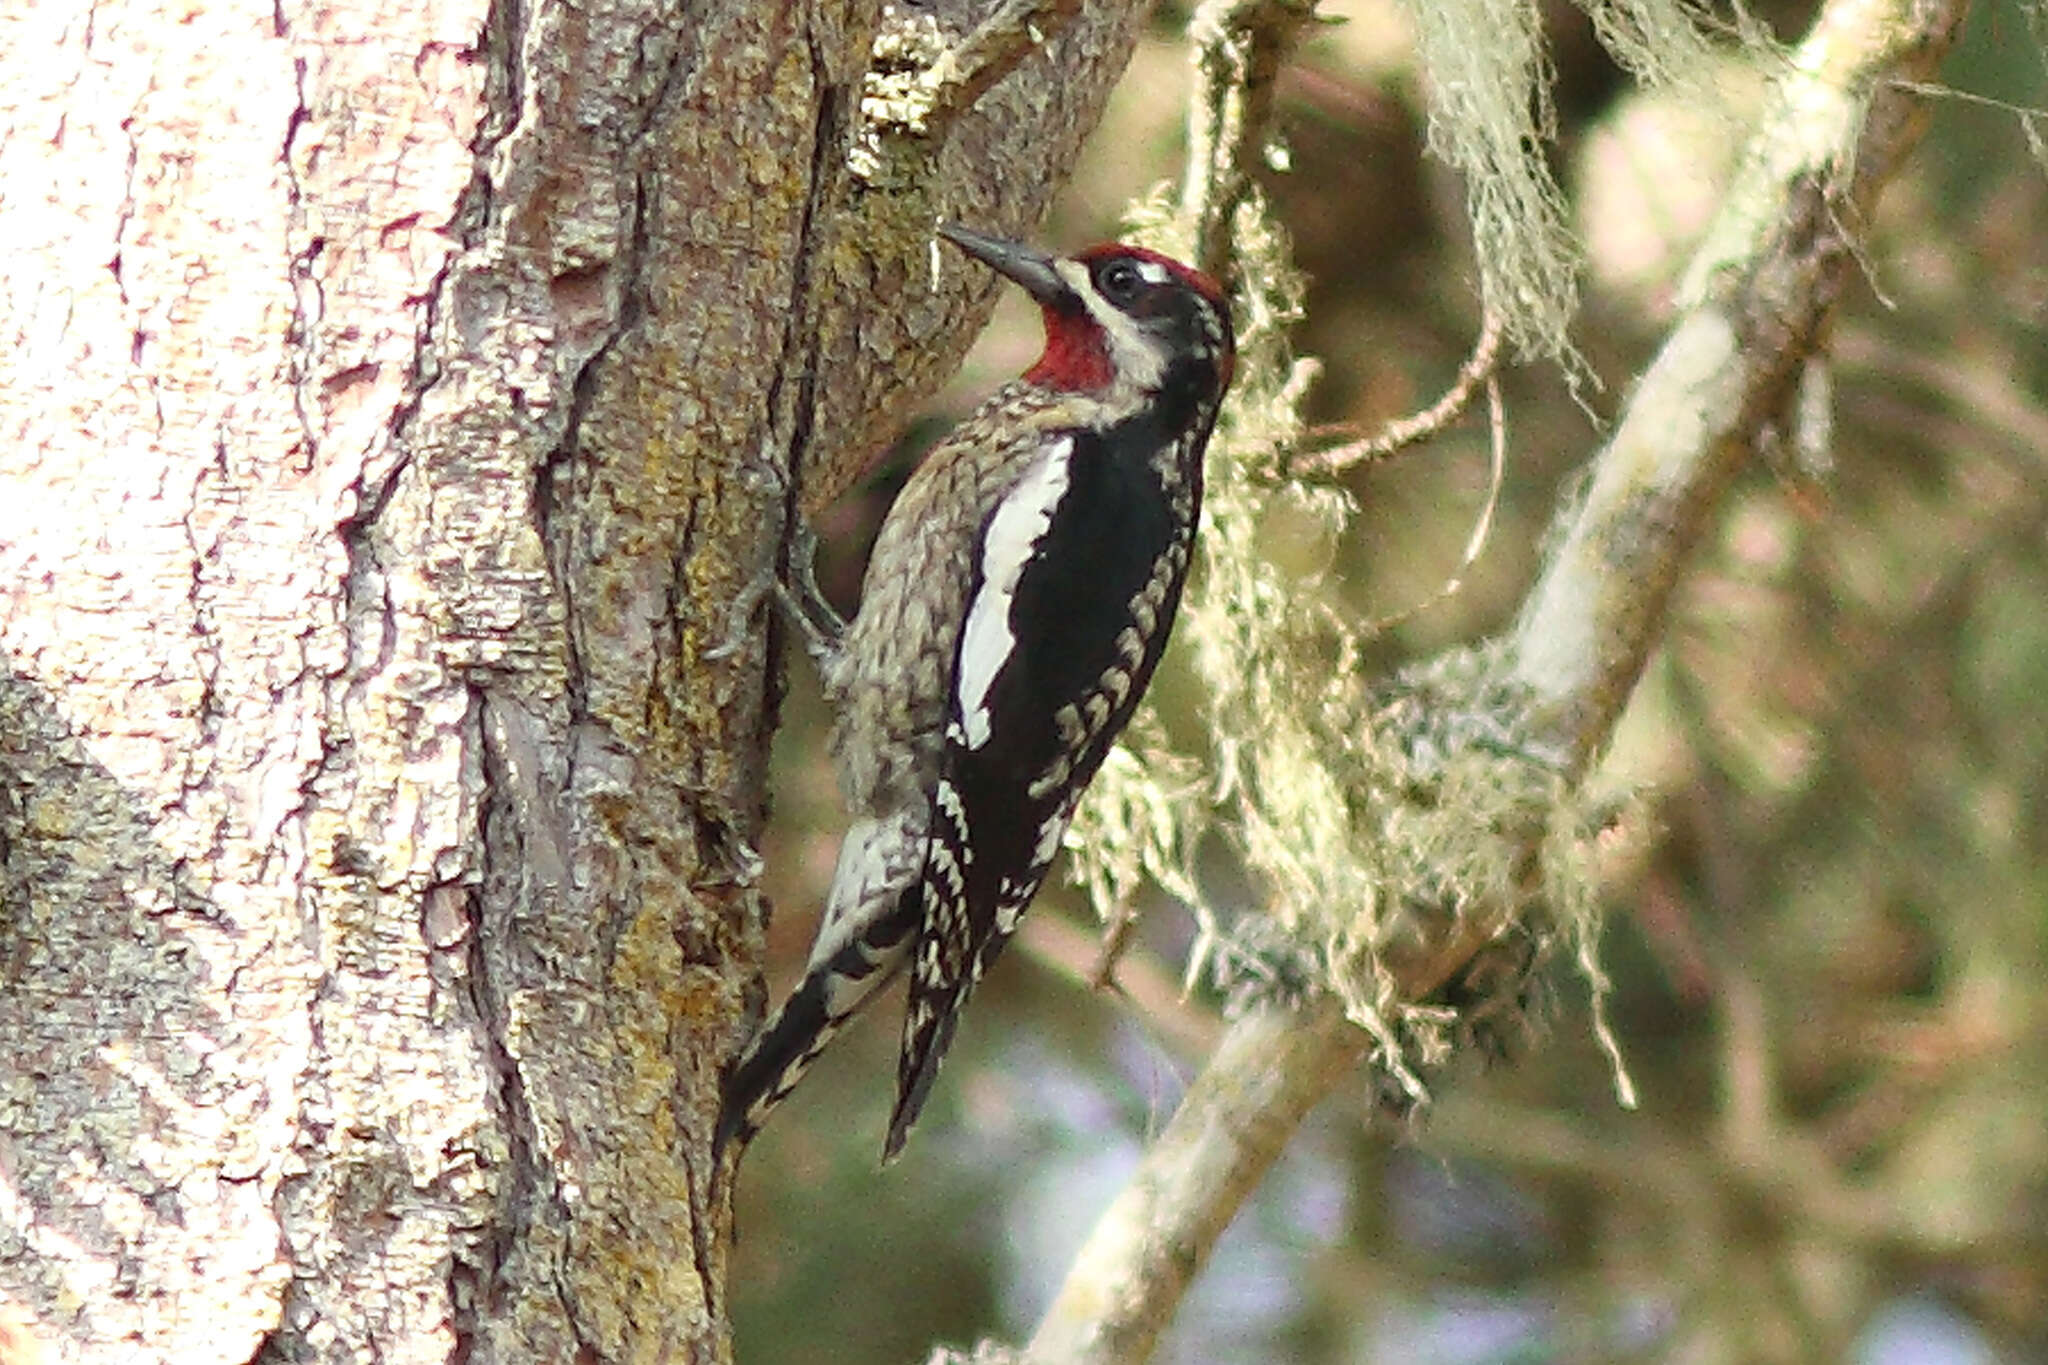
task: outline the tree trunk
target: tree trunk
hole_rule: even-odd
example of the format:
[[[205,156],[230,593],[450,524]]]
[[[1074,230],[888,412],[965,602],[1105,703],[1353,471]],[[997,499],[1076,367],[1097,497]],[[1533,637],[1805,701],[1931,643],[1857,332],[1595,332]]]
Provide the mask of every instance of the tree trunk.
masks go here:
[[[777,668],[758,613],[743,651],[711,660],[746,586],[777,563],[790,509],[827,501],[961,352],[991,297],[986,278],[929,264],[929,227],[942,215],[1028,232],[1130,52],[1134,6],[927,5],[883,21],[877,4],[718,0],[683,13],[635,0],[568,5],[330,0],[275,6],[55,2],[0,15],[0,242],[5,242],[0,549],[0,1359],[82,1361],[724,1360],[727,1192],[706,1166],[718,1071],[757,1006],[762,901],[751,885]],[[893,84],[864,82],[872,51],[890,51]]]

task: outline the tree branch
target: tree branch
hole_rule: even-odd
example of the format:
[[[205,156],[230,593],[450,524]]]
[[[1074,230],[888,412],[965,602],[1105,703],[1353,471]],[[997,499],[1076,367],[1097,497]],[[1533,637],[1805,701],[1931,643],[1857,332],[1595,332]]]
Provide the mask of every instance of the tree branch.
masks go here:
[[[1200,84],[1190,112],[1188,157],[1180,210],[1193,232],[1195,262],[1208,272],[1225,277],[1231,260],[1230,222],[1250,183],[1247,169],[1263,151],[1271,127],[1273,83],[1302,26],[1314,18],[1315,0],[1206,0],[1190,19],[1189,32],[1195,42]]]
[[[1426,409],[1387,423],[1375,432],[1362,432],[1352,424],[1318,428],[1308,433],[1309,439],[1351,437],[1341,445],[1299,453],[1288,468],[1296,478],[1332,478],[1362,464],[1378,463],[1411,446],[1434,437],[1464,413],[1478,389],[1495,375],[1505,334],[1504,318],[1490,310],[1483,317],[1480,335],[1450,388]]]
[[[1098,1222],[1030,1344],[1027,1359],[1041,1365],[1103,1365],[1144,1360],[1221,1233],[1316,1103],[1356,1068],[1367,1042],[1334,999],[1323,999],[1302,1010],[1276,1005],[1260,1006],[1235,1019],[1167,1126],[1150,1147],[1138,1172]]]
[[[1078,0],[1003,0],[996,11],[941,57],[931,70],[934,121],[940,121],[960,110],[971,108],[988,90],[1014,70],[1021,61],[1046,40],[1048,30],[1071,19],[1078,8]]]
[[[1729,481],[1748,454],[1775,437],[1803,366],[1821,347],[1823,326],[1857,256],[1849,227],[1865,222],[1877,193],[1916,142],[1923,100],[1899,84],[1930,77],[1961,23],[1966,0],[1831,0],[1792,58],[1723,210],[1688,270],[1680,298],[1689,305],[1633,393],[1614,435],[1595,459],[1593,480],[1512,633],[1512,674],[1535,694],[1536,733],[1576,776],[1605,743],[1662,627],[1669,590]]]

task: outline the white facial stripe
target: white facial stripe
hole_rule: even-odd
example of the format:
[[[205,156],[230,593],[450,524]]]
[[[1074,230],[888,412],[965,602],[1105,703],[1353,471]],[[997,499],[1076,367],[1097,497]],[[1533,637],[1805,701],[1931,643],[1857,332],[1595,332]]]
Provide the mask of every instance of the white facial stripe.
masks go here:
[[[1024,568],[1049,527],[1054,511],[1068,488],[1072,439],[1058,441],[1024,476],[993,513],[983,549],[982,580],[963,629],[955,694],[968,749],[980,748],[992,735],[987,696],[996,676],[1016,645],[1010,619],[1014,596]]]
[[[1156,390],[1163,381],[1165,367],[1163,349],[1145,334],[1135,320],[1103,299],[1094,287],[1087,268],[1077,261],[1062,259],[1055,263],[1055,270],[1075,291],[1105,334],[1112,370],[1118,382],[1146,391]],[[1139,262],[1140,267],[1159,268],[1148,262]]]
[[[1055,273],[1077,294],[1084,299],[1092,298],[1095,291],[1089,272],[1083,264],[1073,259],[1061,258],[1054,262]]]

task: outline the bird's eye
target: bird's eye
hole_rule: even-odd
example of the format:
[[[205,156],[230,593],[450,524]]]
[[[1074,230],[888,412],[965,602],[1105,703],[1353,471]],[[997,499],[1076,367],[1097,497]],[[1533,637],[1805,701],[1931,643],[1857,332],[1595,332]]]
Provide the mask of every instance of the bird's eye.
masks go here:
[[[1110,302],[1119,306],[1127,305],[1135,299],[1141,290],[1143,282],[1141,275],[1133,263],[1127,260],[1114,260],[1104,266],[1098,278],[1098,287]]]

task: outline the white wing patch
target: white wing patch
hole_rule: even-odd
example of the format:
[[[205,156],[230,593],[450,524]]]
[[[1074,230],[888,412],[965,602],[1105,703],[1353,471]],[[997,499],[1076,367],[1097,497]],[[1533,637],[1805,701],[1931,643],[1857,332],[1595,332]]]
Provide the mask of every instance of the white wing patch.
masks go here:
[[[1016,639],[1011,623],[1011,609],[1022,572],[1051,524],[1052,516],[1069,485],[1069,462],[1074,448],[1071,437],[1054,443],[1002,500],[991,519],[982,550],[981,581],[963,629],[956,686],[956,701],[968,749],[978,749],[992,737],[988,694],[997,673],[1014,650]]]

